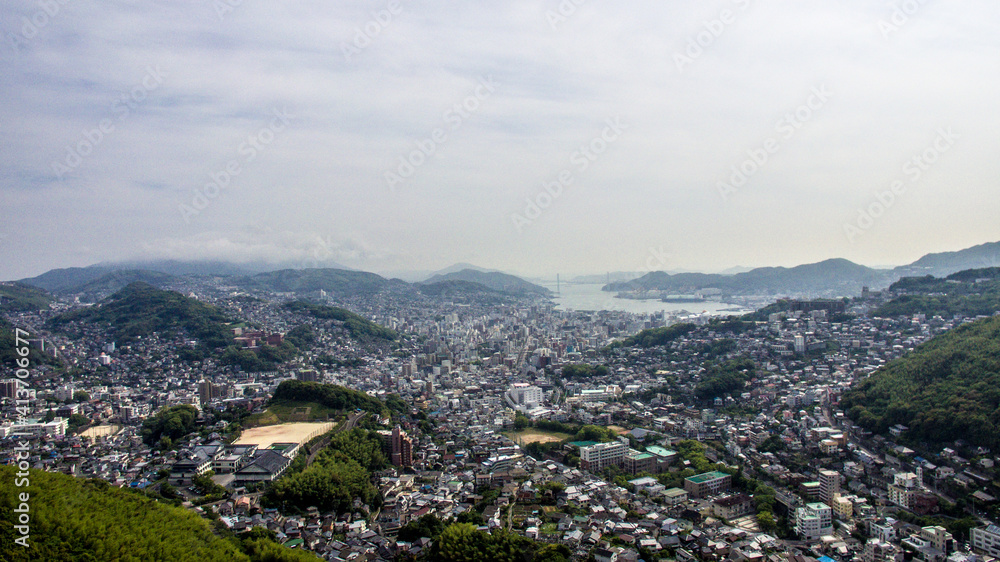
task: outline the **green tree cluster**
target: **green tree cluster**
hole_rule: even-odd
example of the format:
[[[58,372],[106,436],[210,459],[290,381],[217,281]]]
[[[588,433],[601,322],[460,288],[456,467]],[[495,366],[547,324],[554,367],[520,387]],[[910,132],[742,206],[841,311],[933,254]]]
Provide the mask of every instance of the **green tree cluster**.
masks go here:
[[[315,461],[301,472],[287,475],[274,482],[265,492],[264,500],[267,505],[278,506],[304,511],[310,507],[316,507],[323,511],[343,512],[351,509],[354,499],[358,498],[367,505],[374,506],[378,497],[378,491],[372,483],[371,471],[382,470],[389,465],[382,448],[382,440],[379,434],[360,429],[334,435],[328,446],[316,457]]]
[[[178,405],[160,410],[157,414],[144,420],[140,432],[143,441],[149,445],[155,445],[164,437],[174,441],[194,431],[198,412],[194,406],[188,405]]]
[[[593,425],[585,425],[579,429],[574,438],[575,441],[583,441],[606,442],[614,440],[617,436],[614,431],[604,427]]]
[[[220,364],[239,366],[243,371],[252,372],[272,371],[276,369],[278,364],[288,361],[295,357],[298,351],[294,345],[287,341],[283,341],[278,346],[262,345],[255,350],[233,346],[227,347],[220,357]]]
[[[315,344],[317,340],[316,333],[310,325],[306,324],[302,324],[288,331],[284,336],[284,341],[287,341],[300,350],[306,351],[312,348]]]
[[[609,372],[607,367],[603,365],[596,366],[585,364],[568,364],[561,367],[562,379],[587,379],[595,377],[602,377],[607,376]]]
[[[564,562],[570,559],[571,551],[564,545],[545,545],[516,534],[502,530],[494,530],[491,534],[478,530],[475,525],[467,523],[455,523],[447,526],[433,543],[429,558],[439,562]]]
[[[341,410],[350,410],[359,409],[374,413],[382,414],[387,413],[387,408],[381,401],[363,392],[336,385],[294,380],[287,380],[280,383],[271,398],[270,403],[282,401],[317,402],[332,409]]]
[[[410,522],[399,530],[397,537],[397,541],[408,542],[413,542],[423,537],[425,537],[435,540],[445,530],[445,524],[433,514],[427,514],[416,520]]]
[[[991,315],[1000,310],[1000,268],[990,268],[961,271],[944,278],[936,278],[931,276],[904,278],[891,285],[888,291],[902,294],[876,309],[872,315],[884,317],[911,316],[916,314],[939,315],[946,318],[958,315],[970,316]]]
[[[751,380],[755,374],[755,365],[751,359],[745,358],[731,360],[721,363],[708,362],[705,366],[707,370],[701,374],[701,378],[694,391],[697,398],[704,400],[708,400],[735,393],[743,389],[747,381]]]
[[[633,336],[615,342],[609,345],[607,349],[614,349],[620,347],[637,347],[647,348],[658,346],[666,345],[695,330],[697,326],[691,323],[681,323],[666,327],[644,330]]]

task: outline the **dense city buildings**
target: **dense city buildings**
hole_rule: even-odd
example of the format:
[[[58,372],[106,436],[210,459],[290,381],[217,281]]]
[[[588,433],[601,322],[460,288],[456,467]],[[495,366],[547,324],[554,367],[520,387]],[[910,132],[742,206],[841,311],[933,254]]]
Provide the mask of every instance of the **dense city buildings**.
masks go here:
[[[297,530],[302,546],[330,560],[364,557],[389,560],[422,546],[397,539],[399,530],[429,514],[441,520],[477,513],[485,530],[508,529],[538,541],[565,544],[578,560],[608,552],[608,558],[637,559],[640,549],[680,559],[773,561],[817,559],[891,561],[907,552],[930,562],[978,562],[969,551],[994,556],[998,532],[981,517],[992,504],[996,456],[989,450],[962,457],[954,447],[926,457],[893,441],[907,435],[905,426],[876,436],[855,425],[837,403],[853,383],[937,335],[968,322],[972,318],[871,317],[872,303],[859,301],[837,312],[804,305],[729,329],[707,314],[564,311],[541,299],[433,299],[425,296],[321,298],[406,335],[390,343],[353,338],[345,323],[290,312],[281,299],[265,292],[244,294],[225,287],[194,283],[177,288],[231,312],[252,328],[241,331],[238,351],[256,354],[268,343],[300,342],[304,349],[259,370],[245,369],[214,354],[192,361],[192,339],[164,332],[117,344],[104,326],[79,322],[72,333],[49,331],[46,323],[57,311],[18,313],[11,320],[45,335],[46,351],[75,367],[71,378],[44,364],[25,393],[29,416],[18,416],[12,395],[4,398],[0,457],[13,462],[14,435],[29,435],[35,448],[31,466],[140,489],[160,490],[169,483],[185,501],[199,501],[198,481],[207,476],[225,490],[225,498],[205,504],[234,532],[260,525],[280,529],[287,543]],[[260,492],[317,459],[326,438],[355,427],[372,432],[388,464],[370,475],[382,507],[358,503],[348,512],[295,513],[262,505]],[[250,443],[237,439],[268,414],[276,388],[287,382],[341,386],[397,408],[391,416],[352,408],[330,412],[314,401],[277,404],[284,422],[321,424],[322,428],[294,438]],[[166,408],[193,406],[192,431],[173,440],[143,441],[143,423]],[[954,498],[961,493],[978,512],[976,528],[962,537],[938,525],[915,526],[918,517],[961,516]],[[614,344],[645,330],[691,324],[690,328],[665,344],[647,347]],[[711,365],[731,365],[740,385],[719,384]],[[5,381],[0,393],[13,395],[20,385]]]

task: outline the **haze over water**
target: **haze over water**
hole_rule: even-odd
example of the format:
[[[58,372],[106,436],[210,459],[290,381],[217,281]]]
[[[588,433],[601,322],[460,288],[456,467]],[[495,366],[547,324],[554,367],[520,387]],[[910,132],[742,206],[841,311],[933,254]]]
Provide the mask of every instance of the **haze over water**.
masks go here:
[[[712,301],[689,303],[666,303],[656,299],[642,300],[616,298],[616,292],[602,291],[602,284],[579,284],[561,283],[560,293],[554,295],[553,300],[556,304],[556,308],[562,310],[600,310],[623,311],[639,314],[650,314],[664,311],[678,313],[685,311],[695,314],[705,312],[722,315],[737,314],[740,307],[730,304]],[[557,283],[541,283],[541,285],[555,292]]]

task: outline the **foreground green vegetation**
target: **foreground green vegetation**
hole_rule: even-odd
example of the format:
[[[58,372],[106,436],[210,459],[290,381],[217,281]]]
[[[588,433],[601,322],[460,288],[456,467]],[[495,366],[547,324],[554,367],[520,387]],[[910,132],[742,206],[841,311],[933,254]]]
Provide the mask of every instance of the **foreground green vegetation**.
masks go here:
[[[930,340],[905,357],[893,361],[858,384],[845,394],[840,403],[851,419],[863,427],[877,433],[886,434],[889,428],[897,424],[909,427],[906,439],[942,445],[962,439],[973,445],[1000,449],[1000,351],[1000,317],[994,317],[965,325]]]
[[[0,481],[5,492],[0,497],[0,555],[5,561],[103,561],[142,562],[154,560],[177,562],[242,562],[319,560],[310,554],[289,550],[255,533],[242,540],[236,537],[222,538],[215,535],[209,522],[188,510],[157,502],[138,493],[113,487],[104,481],[78,479],[57,473],[30,470],[30,488],[14,488],[15,467],[0,466]],[[14,543],[15,538],[21,536],[14,528],[16,502],[14,490],[30,491],[30,525],[29,549]]]

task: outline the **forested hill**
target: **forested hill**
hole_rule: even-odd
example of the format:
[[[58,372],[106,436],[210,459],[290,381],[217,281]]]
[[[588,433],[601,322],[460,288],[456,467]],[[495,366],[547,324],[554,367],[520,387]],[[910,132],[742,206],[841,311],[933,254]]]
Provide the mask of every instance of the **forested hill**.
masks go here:
[[[910,428],[905,438],[913,442],[926,442],[935,446],[950,444],[961,438],[970,444],[1000,450],[1000,322],[999,316],[967,324],[932,339],[905,356],[890,363],[853,387],[842,399],[840,405],[856,423],[879,434],[887,434],[890,427],[899,423]]]
[[[10,562],[33,561],[149,561],[158,560],[175,562],[288,561],[319,560],[310,554],[291,550],[262,538],[243,540],[226,540],[215,535],[209,523],[191,511],[155,501],[138,493],[117,488],[103,481],[79,479],[57,473],[30,470],[28,487],[15,488],[16,467],[0,465],[0,487],[6,492],[0,495],[0,558]],[[14,529],[15,490],[28,492],[29,528],[28,549],[13,541],[22,535]]]
[[[15,312],[47,309],[53,300],[51,296],[44,290],[17,282],[10,283],[0,283],[0,312]]]
[[[102,323],[110,326],[113,335],[119,342],[127,342],[138,337],[154,333],[182,330],[208,348],[224,347],[232,343],[232,333],[223,325],[230,320],[225,313],[213,306],[173,291],[161,290],[142,282],[134,282],[96,306],[72,311],[55,317],[50,322],[55,329],[74,321]]]
[[[992,268],[968,270],[955,273],[944,279],[930,276],[903,278],[890,286],[889,291],[897,295],[892,300],[878,308],[873,314],[878,316],[889,317],[904,315],[925,314],[929,316],[939,315],[949,318],[957,314],[968,316],[991,315],[1000,310],[1000,268]]]
[[[306,301],[293,301],[283,305],[286,310],[303,314],[319,320],[331,320],[343,323],[343,327],[356,339],[371,339],[391,341],[395,340],[399,337],[398,333],[364,318],[343,308],[311,303]]]

